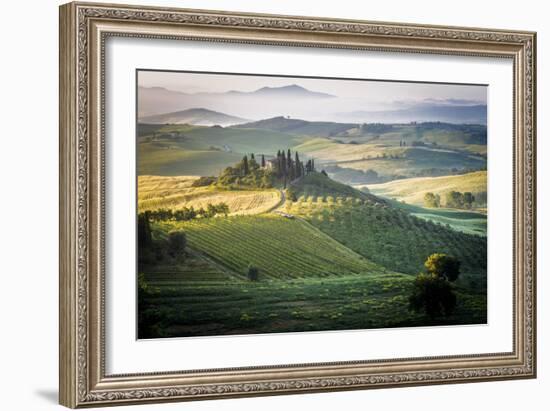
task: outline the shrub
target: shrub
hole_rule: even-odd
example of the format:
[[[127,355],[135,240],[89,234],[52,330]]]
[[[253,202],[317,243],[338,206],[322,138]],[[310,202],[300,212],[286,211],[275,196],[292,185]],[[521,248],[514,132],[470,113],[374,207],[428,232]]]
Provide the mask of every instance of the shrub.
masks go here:
[[[414,283],[412,295],[409,298],[409,305],[410,309],[416,312],[423,312],[433,319],[442,315],[448,316],[452,314],[456,306],[457,299],[451,283],[445,279],[433,274],[420,273],[416,278]]]
[[[186,243],[186,234],[182,231],[171,231],[168,236],[168,254],[173,258],[177,259],[181,259],[184,255]]]
[[[249,265],[248,267],[247,276],[250,281],[258,281],[259,277],[259,269],[256,267],[252,265]]]

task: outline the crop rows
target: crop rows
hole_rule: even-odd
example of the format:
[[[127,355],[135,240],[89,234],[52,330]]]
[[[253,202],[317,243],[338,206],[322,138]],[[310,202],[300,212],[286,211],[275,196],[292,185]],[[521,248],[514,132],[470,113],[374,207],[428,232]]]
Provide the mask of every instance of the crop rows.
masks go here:
[[[186,233],[191,246],[207,254],[215,260],[237,272],[244,273],[250,264],[260,268],[260,277],[275,278],[321,277],[332,275],[354,274],[372,272],[383,272],[381,268],[356,254],[305,222],[272,215],[238,216],[180,223],[172,223],[165,229],[183,229]]]
[[[367,201],[362,204],[347,201],[321,202],[317,201],[306,204],[298,201],[287,209],[289,213],[301,216],[322,231],[354,251],[383,266],[395,271],[414,274],[422,270],[425,259],[434,252],[443,252],[457,257],[462,262],[462,272],[471,274],[486,275],[486,238],[481,236],[465,234],[451,229],[445,226],[412,216],[404,211],[372,204]]]

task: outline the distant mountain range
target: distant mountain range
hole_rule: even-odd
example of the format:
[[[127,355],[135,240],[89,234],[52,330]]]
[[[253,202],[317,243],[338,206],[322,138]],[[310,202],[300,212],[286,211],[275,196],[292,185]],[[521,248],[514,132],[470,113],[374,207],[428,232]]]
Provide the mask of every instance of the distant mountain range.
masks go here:
[[[219,113],[231,113],[235,119],[210,119],[210,115],[191,124],[204,125],[232,125],[240,122],[275,118],[298,118],[319,122],[358,123],[381,123],[442,122],[457,124],[487,124],[487,105],[472,100],[456,99],[427,99],[419,101],[396,102],[381,109],[364,108],[363,101],[311,90],[296,84],[277,87],[262,87],[252,91],[237,91],[188,93],[171,90],[161,87],[138,87],[138,117],[141,122],[164,122],[166,117],[161,119],[156,116],[178,113],[200,108]],[[170,122],[186,122],[178,117]]]
[[[487,124],[487,105],[452,105],[430,104],[419,104],[408,108],[394,110],[374,111],[358,111],[338,113],[338,117],[343,121],[349,121],[363,123],[392,123],[425,122],[437,121],[458,124]]]
[[[222,94],[227,94],[243,96],[243,95],[252,96],[286,97],[316,98],[335,98],[336,96],[330,94],[311,91],[295,84],[279,87],[263,87],[252,92],[231,91]]]
[[[204,107],[217,111],[237,111],[243,113],[251,112],[255,108],[265,106],[266,101],[275,106],[278,113],[284,113],[289,104],[304,104],[312,100],[337,98],[329,94],[312,91],[292,83],[292,85],[277,87],[263,87],[249,92],[232,90],[218,93],[187,93],[171,90],[161,87],[138,87],[138,107],[140,120],[144,117],[165,113],[180,111],[197,107]]]
[[[210,126],[214,125],[227,126],[242,123],[249,120],[242,118],[202,108],[194,108],[191,109],[143,117],[139,121],[148,124],[187,124],[205,126]]]

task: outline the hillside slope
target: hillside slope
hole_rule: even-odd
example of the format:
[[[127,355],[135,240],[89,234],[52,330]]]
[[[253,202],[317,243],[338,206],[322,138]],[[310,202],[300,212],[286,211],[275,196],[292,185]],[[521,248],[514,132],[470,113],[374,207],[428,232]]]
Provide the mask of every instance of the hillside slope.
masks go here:
[[[246,122],[246,119],[211,110],[200,108],[194,108],[185,110],[149,116],[147,116],[140,118],[140,123],[151,124],[180,124],[203,125],[207,126],[216,125],[224,126]]]
[[[290,219],[273,214],[205,219],[186,222],[168,222],[157,225],[158,229],[167,232],[173,230],[182,230],[186,233],[190,246],[205,253],[219,263],[238,273],[245,273],[250,264],[260,268],[260,279],[309,278],[356,274],[384,273],[385,269],[365,259],[307,223],[298,219]]]
[[[262,129],[290,133],[298,135],[319,136],[324,136],[326,137],[339,134],[357,126],[356,124],[350,123],[320,122],[322,121],[307,121],[299,119],[292,119],[281,116],[237,125],[238,128]]]
[[[468,234],[454,230],[448,226],[417,217],[406,209],[399,208],[391,202],[381,200],[370,194],[365,194],[365,198],[356,194],[357,190],[347,191],[350,187],[332,180],[320,174],[316,174],[314,180],[307,176],[303,183],[304,190],[298,191],[298,202],[288,202],[286,209],[288,213],[302,218],[342,244],[372,261],[391,270],[404,273],[415,274],[423,270],[423,263],[428,256],[436,252],[442,252],[456,257],[462,262],[462,271],[466,274],[484,278],[486,273],[486,237]],[[327,180],[325,184],[321,182],[323,178]],[[311,186],[316,186],[318,190],[313,190]]]
[[[487,171],[479,171],[461,175],[434,177],[413,178],[394,181],[382,184],[377,184],[367,185],[368,190],[375,194],[420,206],[424,206],[424,195],[428,192],[439,194],[443,200],[445,195],[448,191],[471,192],[475,196],[481,194],[486,196],[487,190]]]

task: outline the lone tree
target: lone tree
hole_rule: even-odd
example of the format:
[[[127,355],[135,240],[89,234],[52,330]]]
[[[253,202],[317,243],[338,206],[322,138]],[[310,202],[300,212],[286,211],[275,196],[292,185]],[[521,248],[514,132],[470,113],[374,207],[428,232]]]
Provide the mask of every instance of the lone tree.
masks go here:
[[[431,192],[427,192],[424,196],[424,204],[426,207],[433,208],[439,208],[440,206],[440,198],[439,194],[435,194]]]
[[[251,264],[249,264],[247,274],[248,279],[251,281],[258,281],[259,275],[259,269]]]
[[[456,258],[440,253],[436,253],[429,256],[425,263],[426,272],[418,275],[414,282],[412,294],[409,298],[409,308],[416,312],[423,312],[432,319],[443,315],[448,316],[452,314],[456,306],[457,301],[457,297],[454,291],[454,287],[452,283],[459,277],[460,271],[460,263]]]
[[[460,261],[453,257],[442,253],[436,253],[429,256],[424,265],[428,273],[436,275],[438,277],[443,278],[451,282],[456,281],[460,273]]]

